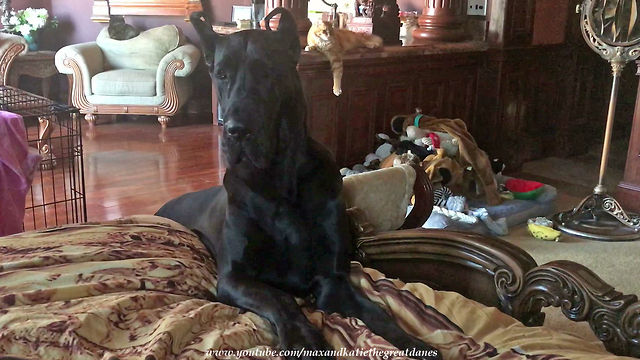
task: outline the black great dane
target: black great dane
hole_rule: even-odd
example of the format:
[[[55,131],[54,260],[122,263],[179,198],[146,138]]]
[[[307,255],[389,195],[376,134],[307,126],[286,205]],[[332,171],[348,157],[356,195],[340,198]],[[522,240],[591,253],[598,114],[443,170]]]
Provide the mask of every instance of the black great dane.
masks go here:
[[[327,312],[361,319],[375,333],[383,337],[400,349],[435,350],[426,344],[404,332],[389,314],[354,289],[348,280],[352,250],[352,227],[341,197],[342,181],[337,164],[326,149],[306,134],[306,106],[300,79],[296,68],[301,50],[295,20],[290,12],[278,7],[265,18],[266,25],[273,16],[281,14],[277,31],[248,30],[224,36],[215,33],[204,13],[193,14],[191,20],[200,37],[210,74],[216,86],[224,120],[223,151],[228,166],[222,186],[184,195],[167,203],[156,214],[172,219],[195,231],[217,260],[218,272],[217,299],[224,303],[254,312],[270,321],[279,336],[280,348],[290,350],[327,350],[329,346],[318,329],[313,326],[303,314],[294,297],[314,297],[316,307]]]

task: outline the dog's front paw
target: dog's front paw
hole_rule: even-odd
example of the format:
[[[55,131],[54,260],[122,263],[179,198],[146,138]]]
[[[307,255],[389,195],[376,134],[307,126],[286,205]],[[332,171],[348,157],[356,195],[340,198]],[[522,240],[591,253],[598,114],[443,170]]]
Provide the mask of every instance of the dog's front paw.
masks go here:
[[[334,88],[333,91],[334,95],[336,96],[340,96],[342,93],[342,89],[338,88]]]
[[[280,336],[282,349],[287,351],[286,358],[290,360],[297,359],[316,359],[325,360],[334,359],[327,353],[332,349],[323,336],[321,331],[306,321],[304,322],[291,322]]]

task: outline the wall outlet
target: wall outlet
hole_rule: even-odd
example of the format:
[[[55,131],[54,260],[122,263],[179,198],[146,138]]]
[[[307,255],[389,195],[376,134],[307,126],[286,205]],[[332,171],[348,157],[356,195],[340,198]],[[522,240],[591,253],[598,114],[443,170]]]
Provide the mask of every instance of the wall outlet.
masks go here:
[[[486,16],[487,14],[487,0],[468,0],[467,10],[467,14],[469,15],[482,16]]]

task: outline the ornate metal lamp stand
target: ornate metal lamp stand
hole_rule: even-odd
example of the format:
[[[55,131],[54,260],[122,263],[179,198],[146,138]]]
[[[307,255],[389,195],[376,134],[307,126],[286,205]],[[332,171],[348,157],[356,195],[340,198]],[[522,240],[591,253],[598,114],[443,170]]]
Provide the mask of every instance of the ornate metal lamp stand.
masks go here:
[[[608,163],[613,125],[621,74],[627,62],[635,60],[640,56],[640,27],[637,0],[586,0],[576,9],[582,16],[581,26],[583,35],[589,46],[612,65],[613,81],[605,134],[598,184],[591,195],[586,198],[573,210],[556,214],[553,219],[557,227],[563,232],[591,239],[605,241],[627,241],[640,239],[640,216],[626,213],[615,199],[607,194],[607,188],[603,185]]]

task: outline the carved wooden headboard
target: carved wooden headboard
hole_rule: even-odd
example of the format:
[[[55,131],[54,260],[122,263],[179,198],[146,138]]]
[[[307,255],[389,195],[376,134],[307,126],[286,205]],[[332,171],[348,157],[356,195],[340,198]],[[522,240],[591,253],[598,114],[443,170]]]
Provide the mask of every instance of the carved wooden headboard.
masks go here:
[[[187,21],[191,13],[198,11],[202,11],[202,5],[200,0],[108,0],[94,0],[92,19],[95,22],[109,22],[109,11],[108,2],[110,5],[112,15],[141,15],[164,16],[183,16]]]

